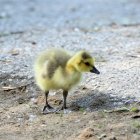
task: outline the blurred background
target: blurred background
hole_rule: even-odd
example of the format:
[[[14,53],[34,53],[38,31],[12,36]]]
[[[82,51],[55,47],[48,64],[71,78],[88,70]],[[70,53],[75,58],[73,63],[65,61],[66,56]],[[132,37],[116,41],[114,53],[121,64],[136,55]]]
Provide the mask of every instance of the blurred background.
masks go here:
[[[47,29],[50,28],[55,28],[59,29],[64,28],[81,28],[85,30],[90,30],[95,27],[98,26],[110,26],[115,24],[120,25],[127,25],[125,26],[139,24],[140,22],[140,1],[138,0],[116,0],[118,1],[112,0],[70,0],[72,1],[66,0],[30,0],[21,0],[23,1],[15,0],[0,0],[0,32],[5,32],[18,30],[20,31],[27,30],[33,28],[38,28],[43,27]]]

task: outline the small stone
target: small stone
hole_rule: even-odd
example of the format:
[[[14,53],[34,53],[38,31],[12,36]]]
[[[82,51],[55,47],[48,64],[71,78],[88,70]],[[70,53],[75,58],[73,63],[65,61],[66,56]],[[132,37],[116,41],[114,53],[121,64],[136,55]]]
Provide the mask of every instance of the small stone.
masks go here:
[[[72,112],[72,111],[68,109],[64,109],[63,113],[64,111],[64,114],[68,114]]]
[[[90,128],[85,128],[80,134],[78,137],[79,140],[85,140],[94,136],[94,129]]]
[[[0,109],[0,113],[3,113],[4,111],[1,107]]]
[[[100,30],[100,28],[96,26],[95,28],[94,26],[94,31],[96,31],[96,32]]]
[[[14,126],[16,127],[20,127],[20,124],[19,123]]]
[[[83,115],[86,115],[88,113],[84,112]]]
[[[37,117],[36,115],[30,114],[29,116],[29,120],[30,122],[34,121]]]
[[[10,51],[11,55],[19,55],[19,50],[14,49]]]
[[[79,32],[81,30],[78,28],[74,28],[75,33],[76,32]]]
[[[81,122],[80,121],[80,120],[76,120],[75,123]]]
[[[109,140],[117,140],[117,139],[114,135],[113,137],[109,137]]]
[[[59,124],[59,122],[56,122],[56,124]]]
[[[19,98],[18,101],[19,104],[23,104],[25,101],[25,99],[21,98]]]
[[[106,137],[108,136],[106,134],[102,134],[99,138],[99,140],[101,140]]]
[[[31,102],[34,104],[37,104],[37,99],[33,98],[31,98]]]
[[[11,80],[13,79],[9,79],[9,82],[13,81]]]

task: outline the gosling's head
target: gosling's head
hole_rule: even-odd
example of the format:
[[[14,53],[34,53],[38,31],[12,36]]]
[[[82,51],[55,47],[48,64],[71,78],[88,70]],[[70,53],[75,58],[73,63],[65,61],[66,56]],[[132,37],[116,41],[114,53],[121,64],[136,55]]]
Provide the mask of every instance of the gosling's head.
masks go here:
[[[74,57],[74,61],[73,65],[77,71],[82,72],[91,72],[96,74],[100,74],[100,73],[96,68],[94,65],[94,59],[89,53],[85,51],[80,51],[82,52],[78,52]]]

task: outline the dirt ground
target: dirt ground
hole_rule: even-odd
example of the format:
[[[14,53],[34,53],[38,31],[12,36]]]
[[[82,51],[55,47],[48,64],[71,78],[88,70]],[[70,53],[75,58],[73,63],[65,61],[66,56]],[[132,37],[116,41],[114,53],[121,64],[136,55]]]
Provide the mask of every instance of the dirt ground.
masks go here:
[[[63,3],[58,0],[54,2],[42,0],[41,4],[39,0],[31,1],[23,0],[20,4],[18,0],[1,0],[0,3],[0,32],[0,115],[0,140],[76,140],[140,140],[140,20],[139,8],[140,4],[139,0],[119,0],[115,2],[112,0],[87,1],[79,0],[71,2],[65,1]],[[51,114],[43,115],[42,111],[44,104],[44,94],[36,85],[34,80],[33,65],[37,54],[45,49],[50,47],[63,48],[69,51],[75,52],[84,49],[90,52],[96,59],[95,65],[102,74],[98,75],[87,73],[83,74],[83,79],[79,85],[69,92],[68,101],[68,110],[63,112]],[[50,91],[49,102],[55,107],[62,105],[62,91]],[[109,10],[104,9],[105,4]],[[110,16],[110,10],[113,13]],[[96,6],[100,7],[97,10]]]
[[[44,115],[42,114],[42,110],[44,103],[44,94],[39,90],[35,84],[33,76],[32,66],[31,64],[34,54],[29,55],[27,50],[16,48],[10,50],[3,47],[3,49],[9,56],[1,58],[1,73],[0,114],[0,139],[4,140],[27,139],[54,139],[59,140],[71,139],[69,140],[78,139],[108,139],[113,140],[117,139],[136,140],[140,139],[140,124],[139,117],[133,117],[139,115],[138,111],[130,111],[134,109],[139,110],[139,104],[140,98],[139,89],[140,77],[139,79],[140,71],[139,69],[140,65],[140,54],[139,47],[140,43],[139,39],[140,33],[140,26],[138,26],[136,30],[135,27],[119,27],[104,29],[94,33],[86,33],[82,31],[65,31],[65,36],[61,36],[63,41],[64,40],[68,39],[67,34],[71,38],[74,34],[78,34],[76,38],[87,38],[87,44],[91,42],[91,38],[101,38],[97,37],[108,33],[112,38],[105,39],[105,42],[111,45],[109,49],[106,49],[107,45],[100,43],[99,46],[101,47],[105,45],[104,49],[98,50],[100,48],[94,50],[92,54],[96,56],[96,64],[101,73],[99,76],[88,73],[83,75],[83,80],[80,85],[71,91],[68,98],[69,113],[52,114]],[[53,105],[57,107],[62,104],[62,96],[61,91],[52,91],[49,97],[49,101]],[[30,33],[26,33],[21,36],[25,36],[25,40],[21,40],[24,38],[18,38],[16,34],[9,37],[15,40],[23,45],[26,41],[26,35]],[[36,48],[40,45],[32,43],[29,48],[36,51]],[[116,43],[119,39],[124,46]],[[127,107],[120,111],[115,111],[119,108],[122,109],[122,107]],[[1,39],[5,40],[4,43],[6,43],[6,37],[2,37]],[[35,31],[34,36],[39,36]],[[87,51],[90,47],[90,43],[87,47]],[[129,47],[130,41],[132,46],[134,47]],[[93,42],[98,44],[98,41]]]

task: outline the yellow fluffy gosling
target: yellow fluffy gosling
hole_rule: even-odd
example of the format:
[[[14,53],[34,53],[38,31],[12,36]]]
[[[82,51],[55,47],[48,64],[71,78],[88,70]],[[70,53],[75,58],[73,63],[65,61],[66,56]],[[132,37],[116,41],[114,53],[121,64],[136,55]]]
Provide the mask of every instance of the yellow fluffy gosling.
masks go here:
[[[69,90],[80,81],[82,73],[83,72],[90,72],[98,74],[101,73],[95,68],[94,64],[94,60],[90,54],[88,52],[84,51],[80,51],[76,53],[76,54],[72,56],[65,51],[61,49],[49,49],[51,50],[46,50],[46,51],[40,54],[35,63],[34,70],[35,68],[35,77],[37,85],[45,92],[46,102],[46,103],[43,110],[44,113],[52,112],[50,111],[54,109],[48,104],[47,97],[48,99],[49,90],[56,89],[54,90],[61,89],[63,90],[63,105],[62,109],[66,109],[66,100],[68,93]]]

